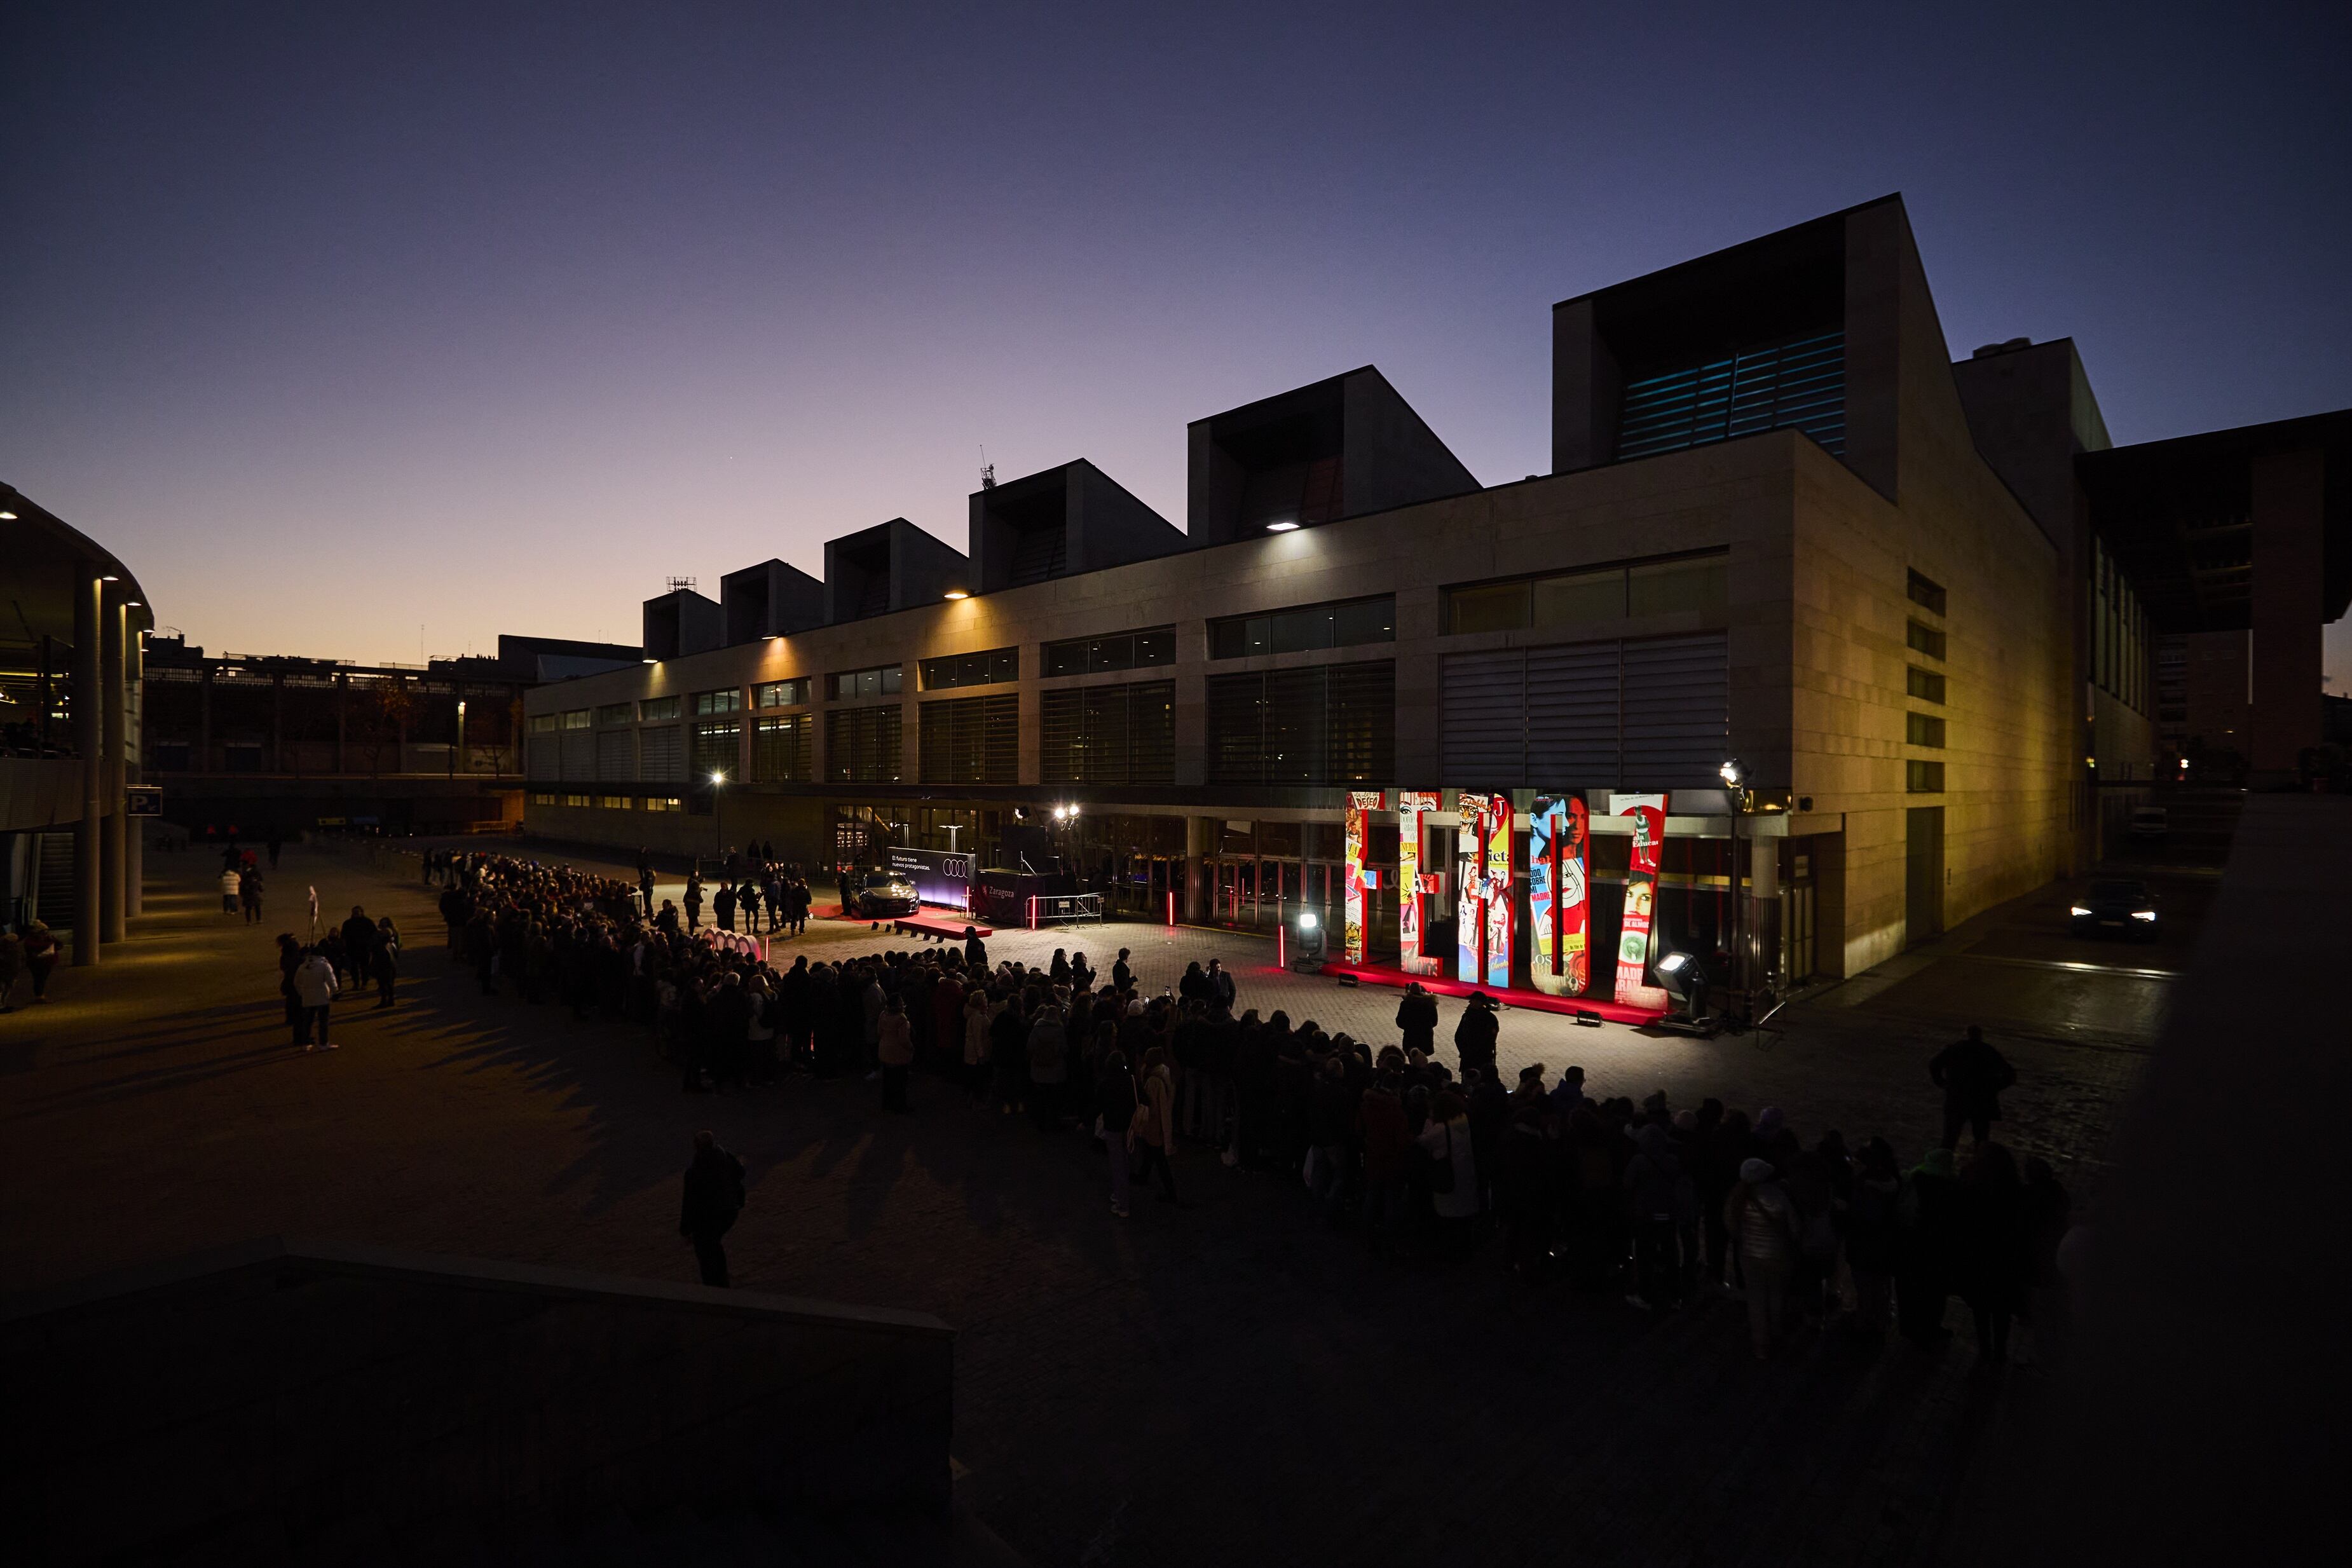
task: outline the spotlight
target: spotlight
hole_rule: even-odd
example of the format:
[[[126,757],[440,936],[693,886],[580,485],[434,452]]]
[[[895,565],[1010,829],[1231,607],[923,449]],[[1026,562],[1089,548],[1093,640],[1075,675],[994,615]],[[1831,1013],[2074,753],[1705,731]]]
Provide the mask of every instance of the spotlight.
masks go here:
[[[1718,774],[1727,788],[1736,789],[1740,788],[1745,777],[1744,768],[1737,758],[1727,758],[1719,766]]]
[[[1277,521],[1266,525],[1266,531],[1273,533],[1285,533],[1297,530],[1300,526],[1297,521]]]
[[[1660,958],[1655,967],[1665,988],[1683,1001],[1683,1009],[1664,1022],[1711,1033],[1707,1017],[1708,977],[1694,956],[1680,951],[1668,953]]]
[[[1302,972],[1318,972],[1323,967],[1326,952],[1326,935],[1320,919],[1312,910],[1302,909],[1294,921],[1297,933],[1296,951],[1289,956],[1289,968]]]

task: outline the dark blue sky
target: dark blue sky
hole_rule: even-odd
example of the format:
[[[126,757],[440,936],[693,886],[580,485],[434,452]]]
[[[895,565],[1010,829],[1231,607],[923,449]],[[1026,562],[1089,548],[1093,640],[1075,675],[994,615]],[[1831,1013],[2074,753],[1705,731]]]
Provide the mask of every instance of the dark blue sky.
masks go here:
[[[1358,364],[1376,361],[1485,482],[1547,467],[1550,302],[1892,190],[1905,193],[1955,354],[2007,336],[2075,337],[2118,443],[2352,405],[2352,102],[2347,6],[1966,6],[1937,21],[1902,7],[1030,7],[990,16],[972,7],[16,6],[0,24],[0,192],[11,221],[0,280],[0,475],[116,547],[141,570],[163,620],[214,648],[410,659],[486,646],[500,630],[635,640],[636,604],[672,572],[702,579],[772,554],[817,570],[823,538],[902,513],[960,548],[982,445],[1005,478],[1085,455],[1181,524],[1186,420]]]

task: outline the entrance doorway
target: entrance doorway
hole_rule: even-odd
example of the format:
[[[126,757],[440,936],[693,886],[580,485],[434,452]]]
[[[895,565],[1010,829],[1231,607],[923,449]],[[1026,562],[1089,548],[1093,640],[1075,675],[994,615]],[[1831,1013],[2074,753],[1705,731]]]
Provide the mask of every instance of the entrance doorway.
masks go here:
[[[1906,811],[1906,946],[1917,945],[1942,935],[1945,878],[1944,841],[1944,810],[1943,807],[1910,808]]]

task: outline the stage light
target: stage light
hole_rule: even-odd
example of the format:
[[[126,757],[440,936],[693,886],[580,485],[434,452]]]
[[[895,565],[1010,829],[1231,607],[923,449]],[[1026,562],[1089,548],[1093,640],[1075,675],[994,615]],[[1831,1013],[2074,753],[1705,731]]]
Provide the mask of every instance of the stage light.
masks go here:
[[[11,521],[17,520],[17,514],[12,511],[0,510],[0,521]]]
[[[1684,1000],[1683,1016],[1691,1024],[1698,1024],[1706,1019],[1709,981],[1705,970],[1694,956],[1683,952],[1671,952],[1661,957],[1655,967],[1666,990]]]
[[[1319,919],[1313,911],[1303,911],[1298,918],[1298,925],[1302,932],[1312,932],[1318,928]]]
[[[1728,758],[1720,765],[1717,773],[1727,786],[1736,789],[1741,787],[1745,775],[1743,767],[1737,758]]]
[[[1273,533],[1285,533],[1297,530],[1301,525],[1294,521],[1277,521],[1266,525],[1266,531]]]

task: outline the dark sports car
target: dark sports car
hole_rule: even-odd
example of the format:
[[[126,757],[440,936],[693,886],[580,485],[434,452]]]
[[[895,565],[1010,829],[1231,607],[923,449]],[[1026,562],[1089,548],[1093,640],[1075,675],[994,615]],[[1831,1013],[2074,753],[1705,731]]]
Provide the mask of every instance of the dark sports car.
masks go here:
[[[2156,937],[2158,917],[2155,902],[2145,884],[2137,880],[2105,879],[2094,882],[2070,906],[2070,925],[2075,935],[2089,936],[2107,931],[2143,940]]]
[[[865,873],[862,884],[853,897],[851,914],[869,919],[911,915],[919,913],[920,905],[917,891],[913,883],[903,877],[886,870],[877,869]]]

